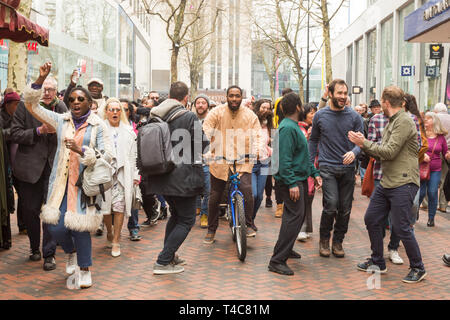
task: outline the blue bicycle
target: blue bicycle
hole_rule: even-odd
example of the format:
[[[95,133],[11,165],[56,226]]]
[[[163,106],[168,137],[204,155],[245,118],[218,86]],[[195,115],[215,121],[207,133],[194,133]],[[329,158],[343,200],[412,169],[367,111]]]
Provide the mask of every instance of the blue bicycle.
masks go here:
[[[247,250],[247,228],[245,214],[245,203],[243,193],[239,190],[240,182],[239,173],[236,168],[236,164],[243,159],[250,159],[255,157],[247,154],[247,155],[239,157],[239,159],[233,160],[229,160],[224,157],[216,157],[215,160],[224,160],[233,164],[233,170],[229,178],[228,200],[225,217],[229,221],[229,225],[232,233],[232,239],[236,244],[237,254],[240,261],[245,261]]]

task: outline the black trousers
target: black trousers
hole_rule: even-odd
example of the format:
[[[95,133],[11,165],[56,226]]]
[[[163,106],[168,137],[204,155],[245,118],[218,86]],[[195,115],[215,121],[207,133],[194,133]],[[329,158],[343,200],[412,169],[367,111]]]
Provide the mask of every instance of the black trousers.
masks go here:
[[[40,218],[41,208],[47,195],[50,170],[49,166],[47,165],[40,179],[34,184],[29,183],[16,179],[16,186],[20,201],[21,208],[17,208],[22,211],[30,243],[30,248],[32,252],[38,252],[40,247],[41,223]],[[46,258],[55,255],[56,247],[56,243],[52,238],[47,224],[43,223],[42,226],[43,231],[42,248],[43,257]]]
[[[22,201],[20,197],[18,197],[18,201],[16,213],[17,215],[17,223],[19,231],[26,229],[25,220],[23,210],[23,205]],[[15,189],[17,190],[16,178],[13,178],[13,181]]]
[[[279,185],[280,194],[284,203],[284,206],[281,225],[278,240],[274,248],[273,256],[270,261],[272,263],[285,264],[289,257],[293,249],[296,239],[304,221],[306,208],[307,190],[307,181],[300,181],[298,184],[300,191],[300,199],[295,202],[290,199],[289,187],[285,185]]]
[[[164,247],[158,256],[157,263],[163,265],[168,265],[173,259],[175,254],[187,237],[192,227],[195,223],[196,217],[196,204],[197,196],[191,197],[186,197],[164,196],[171,209],[171,214],[166,226],[164,242]]]
[[[155,195],[151,194],[146,194],[145,184],[143,180],[142,182],[139,186],[141,190],[142,198],[143,203],[142,204],[143,209],[147,217],[147,219],[151,219],[151,217],[154,204],[155,206],[156,199]]]
[[[208,231],[215,233],[219,224],[219,206],[223,197],[227,182],[216,178],[212,175],[210,177],[211,188],[209,200],[208,205]],[[254,203],[252,189],[252,173],[243,173],[240,179],[241,184],[240,184],[239,188],[242,193],[244,197],[244,206],[246,221],[247,226],[251,226],[253,222],[253,218]],[[227,202],[228,200],[228,194],[227,196]]]

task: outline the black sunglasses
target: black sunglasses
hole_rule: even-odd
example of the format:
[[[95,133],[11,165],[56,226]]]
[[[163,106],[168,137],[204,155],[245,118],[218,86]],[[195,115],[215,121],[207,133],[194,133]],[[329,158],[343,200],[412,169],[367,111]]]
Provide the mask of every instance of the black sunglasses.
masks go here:
[[[83,102],[87,99],[81,96],[80,96],[75,98],[71,97],[67,100],[71,103],[75,102],[75,100],[78,100],[79,102]]]

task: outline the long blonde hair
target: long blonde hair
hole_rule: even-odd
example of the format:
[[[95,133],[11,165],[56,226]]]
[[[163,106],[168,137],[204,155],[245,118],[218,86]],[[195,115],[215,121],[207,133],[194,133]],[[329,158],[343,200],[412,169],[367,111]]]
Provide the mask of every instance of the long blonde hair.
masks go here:
[[[439,118],[436,113],[432,112],[427,112],[425,115],[425,117],[431,117],[433,121],[433,128],[432,126],[433,132],[437,135],[442,135],[446,136],[448,133],[448,132],[443,126]]]
[[[109,98],[106,102],[104,116],[103,116],[105,120],[108,120],[107,117],[108,108],[111,103],[117,103],[119,106],[121,110],[120,120],[123,124],[127,125],[131,125],[130,124],[126,116],[126,114],[121,103],[119,99],[115,98]]]

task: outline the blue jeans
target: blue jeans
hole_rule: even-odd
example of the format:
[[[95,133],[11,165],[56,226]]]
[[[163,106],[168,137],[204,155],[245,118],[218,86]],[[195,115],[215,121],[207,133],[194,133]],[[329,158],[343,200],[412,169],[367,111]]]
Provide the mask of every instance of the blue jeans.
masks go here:
[[[420,188],[420,194],[419,203],[421,204],[426,194],[428,197],[428,213],[429,219],[434,219],[436,213],[438,202],[438,195],[439,185],[441,177],[441,171],[434,171],[430,173],[430,180],[426,181],[421,181]]]
[[[269,164],[264,164],[258,161],[253,167],[252,172],[252,191],[254,200],[253,217],[253,221],[255,218],[258,210],[262,202],[268,173],[269,169]]]
[[[409,260],[411,268],[415,268],[424,269],[420,249],[411,226],[410,221],[411,210],[418,188],[415,184],[408,184],[396,188],[386,189],[379,185],[375,188],[365,215],[364,219],[368,232],[371,244],[373,262],[383,270],[385,267],[385,260],[383,256],[383,230],[385,221],[390,213],[392,224],[392,229],[402,241]]]
[[[64,220],[65,214],[67,210],[67,193],[66,193],[61,204],[60,209],[60,217],[59,221],[57,225],[48,225],[49,231],[56,242],[61,245],[65,253],[69,254],[75,251],[77,252],[77,260],[79,268],[86,268],[92,266],[92,250],[91,237],[90,232],[79,232],[67,229],[64,224]]]
[[[128,224],[127,226],[129,231],[131,232],[134,230],[135,230],[139,231],[140,227],[138,223],[138,212],[140,212],[136,209],[132,209],[131,211],[131,215],[128,220]]]
[[[204,194],[197,196],[196,205],[197,208],[201,208],[200,215],[204,215],[208,216],[208,205],[210,189],[210,175],[209,166],[203,166],[204,180],[205,184],[204,190]]]
[[[158,195],[156,196],[161,205],[162,208],[165,208],[166,207],[166,203],[164,197],[160,195]]]

